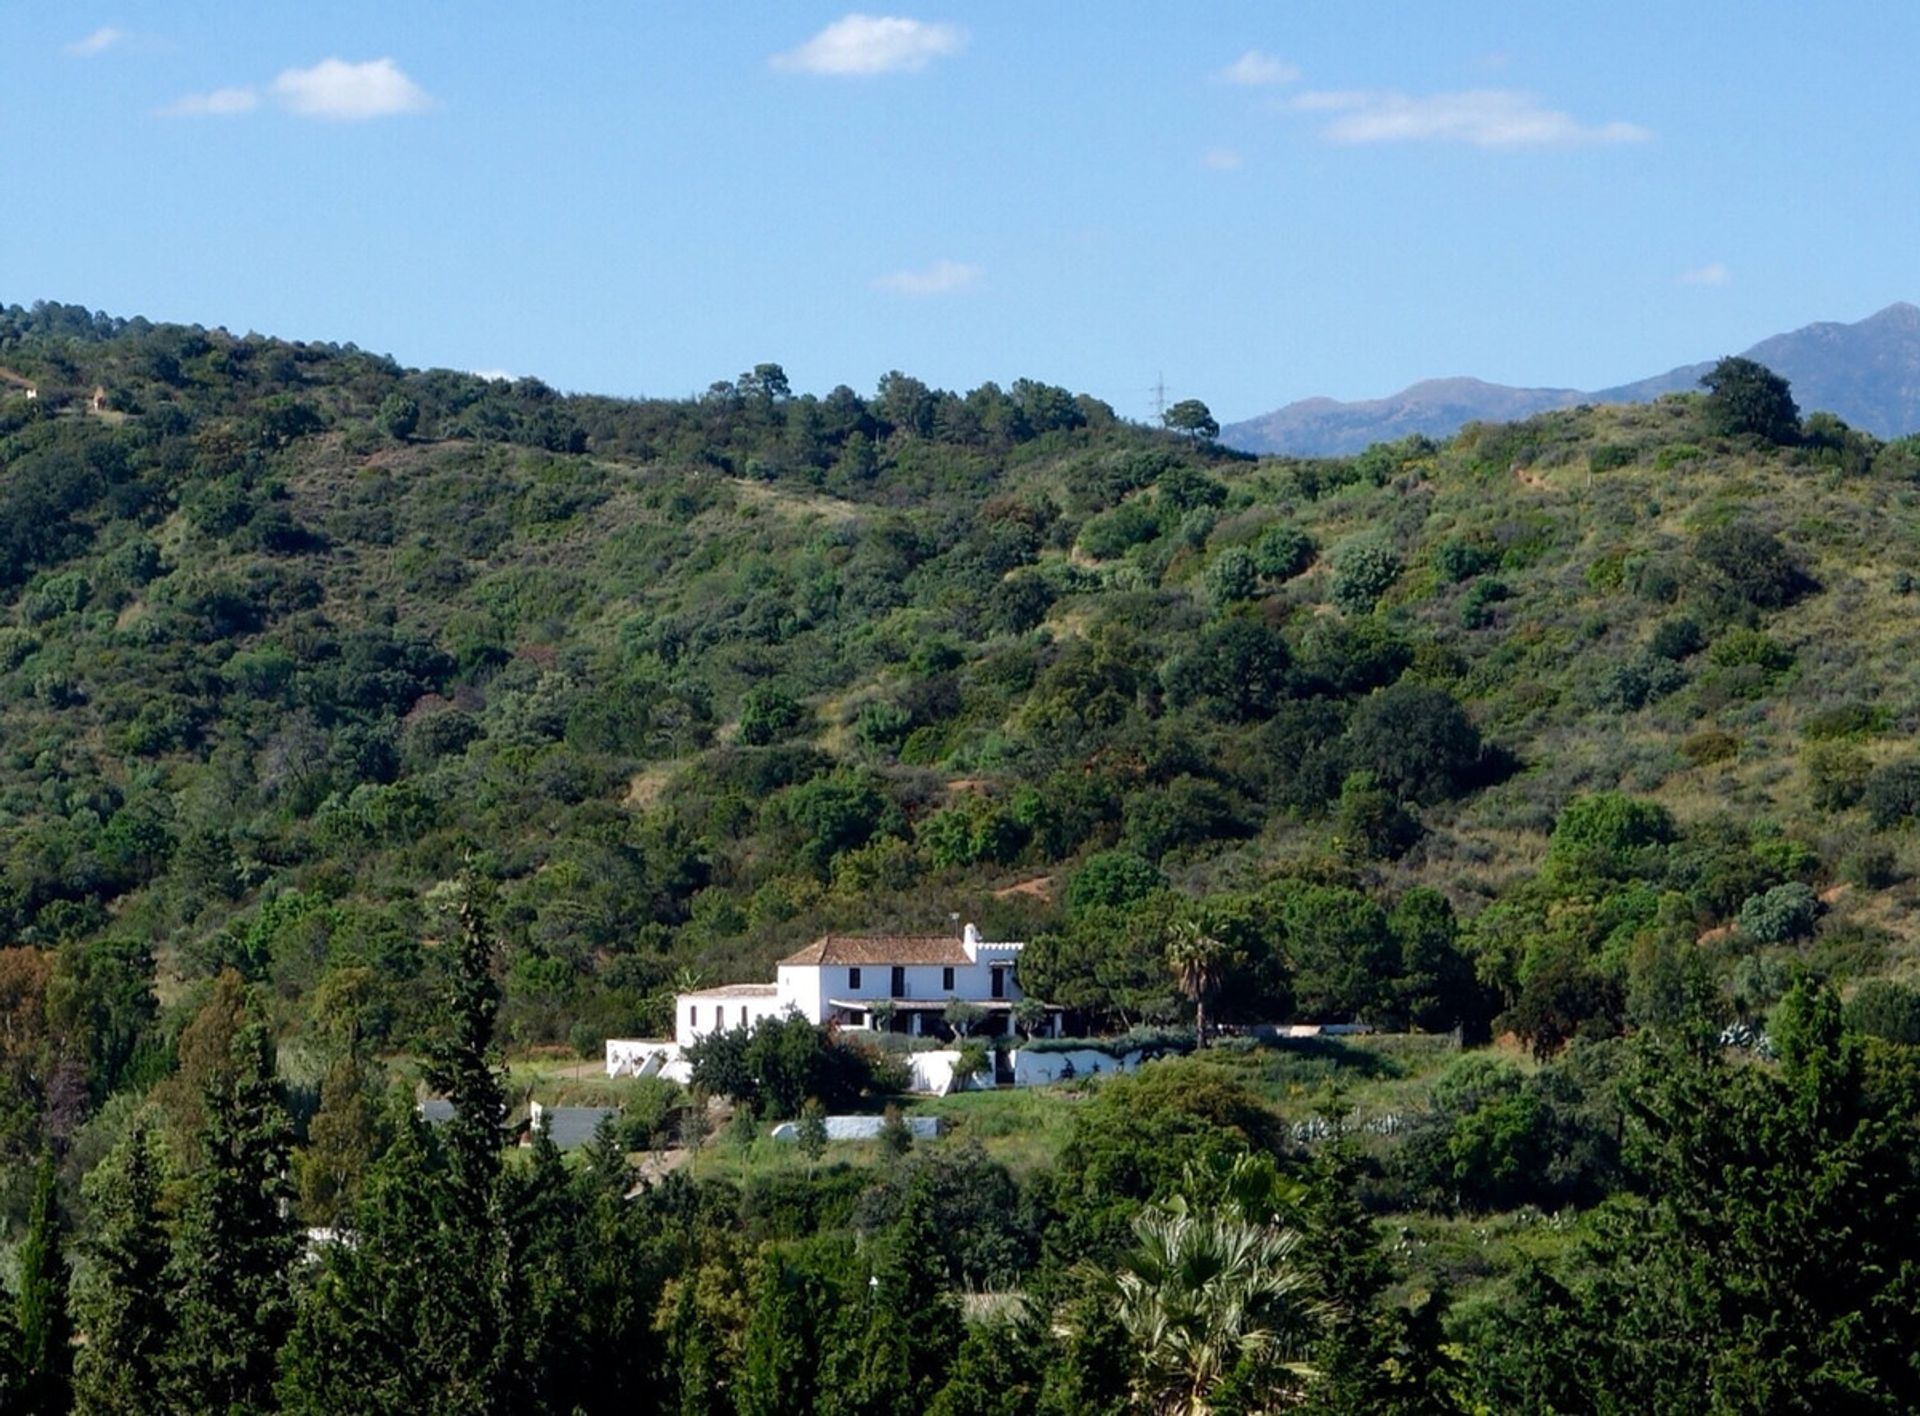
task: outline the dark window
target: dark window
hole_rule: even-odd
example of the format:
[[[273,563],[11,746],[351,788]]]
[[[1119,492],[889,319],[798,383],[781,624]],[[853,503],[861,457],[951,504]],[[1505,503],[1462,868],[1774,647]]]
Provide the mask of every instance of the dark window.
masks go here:
[[[689,1005],[689,1025],[690,1029],[698,1027],[698,1009],[697,1005]]]
[[[893,966],[891,972],[891,981],[890,993],[893,998],[903,998],[907,995],[906,982],[906,969],[902,966]]]
[[[851,966],[848,970],[848,985],[850,989],[859,989],[861,985],[861,968]]]
[[[743,1027],[747,1026],[749,1021],[748,1014],[748,1005],[742,1005],[740,1011],[740,1020]]]
[[[953,967],[944,967],[942,973],[942,990],[951,993],[955,987],[955,971]]]
[[[997,965],[992,967],[990,974],[991,982],[991,998],[996,999],[1004,999],[1006,995],[1006,967]]]

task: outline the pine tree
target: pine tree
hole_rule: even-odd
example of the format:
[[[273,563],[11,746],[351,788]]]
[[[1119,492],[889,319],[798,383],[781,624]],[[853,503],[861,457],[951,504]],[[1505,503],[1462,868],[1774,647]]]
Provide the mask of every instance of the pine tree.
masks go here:
[[[691,1272],[683,1274],[663,1322],[668,1369],[674,1378],[672,1391],[664,1396],[661,1409],[677,1416],[722,1416],[726,1409],[724,1397],[724,1367],[719,1350],[718,1336],[697,1301],[696,1276]]]
[[[297,1169],[302,1214],[310,1224],[335,1227],[350,1214],[378,1144],[374,1102],[368,1093],[367,1069],[357,1056],[348,1051],[336,1059],[322,1081],[319,1106],[308,1126],[308,1144],[297,1154]]]
[[[1356,1192],[1359,1165],[1348,1142],[1338,1138],[1318,1155],[1303,1216],[1307,1241],[1305,1253],[1330,1316],[1312,1359],[1320,1377],[1310,1390],[1306,1409],[1316,1413],[1349,1413],[1353,1416],[1437,1416],[1466,1409],[1459,1401],[1460,1378],[1442,1349],[1438,1317],[1446,1305],[1434,1296],[1413,1311],[1386,1304],[1385,1296],[1394,1276]]]
[[[513,1407],[517,1410],[577,1411],[589,1393],[589,1356],[577,1307],[580,1282],[578,1266],[584,1216],[559,1151],[544,1126],[534,1136],[531,1166],[509,1175],[506,1186],[506,1219],[513,1261],[508,1274],[507,1344],[514,1357],[507,1374],[514,1386]]]
[[[160,1218],[157,1162],[145,1124],[137,1121],[119,1145],[89,1177],[85,1186],[93,1233],[85,1248],[89,1263],[84,1280],[76,1287],[74,1311],[86,1340],[76,1355],[74,1378],[75,1410],[85,1416],[158,1416],[165,1408],[158,1390],[160,1365],[174,1325],[163,1284],[168,1258],[167,1237]]]
[[[841,1355],[842,1376],[827,1383],[829,1409],[853,1416],[875,1416],[924,1410],[944,1384],[961,1336],[960,1307],[949,1293],[927,1177],[917,1175],[910,1184],[901,1216],[885,1240],[869,1282],[860,1330]]]
[[[38,1167],[26,1235],[18,1253],[20,1279],[15,1308],[16,1347],[22,1389],[19,1410],[54,1416],[68,1410],[71,1363],[71,1331],[67,1307],[68,1269],[62,1249],[63,1228],[57,1203],[55,1163],[51,1152],[45,1152]]]
[[[203,1094],[205,1123],[201,1138],[206,1167],[194,1180],[168,1268],[168,1282],[178,1319],[178,1333],[167,1358],[163,1387],[174,1411],[219,1412],[228,1416],[271,1409],[277,1354],[294,1317],[290,1281],[300,1242],[290,1219],[289,1155],[292,1128],[278,1094],[272,1043],[264,1024],[253,1018],[235,1036],[227,1067],[210,1077]]]
[[[278,1394],[284,1412],[312,1416],[349,1412],[395,1416],[464,1410],[462,1389],[448,1371],[465,1350],[462,1342],[449,1352],[444,1247],[434,1209],[435,1173],[425,1124],[406,1107],[391,1146],[370,1171],[361,1201],[350,1223],[351,1240],[326,1248],[320,1270],[303,1296],[284,1354]]]
[[[500,995],[493,973],[495,944],[487,922],[482,888],[470,877],[463,879],[456,908],[460,934],[450,985],[444,1032],[428,1050],[426,1081],[451,1102],[454,1114],[438,1134],[446,1159],[446,1173],[436,1192],[445,1245],[448,1287],[439,1307],[448,1321],[443,1346],[451,1365],[446,1378],[467,1395],[469,1405],[459,1408],[481,1414],[498,1409],[505,1387],[509,1255],[500,1182],[506,1099],[493,1036]]]
[[[452,972],[445,1030],[427,1052],[427,1083],[452,1103],[454,1115],[440,1132],[450,1163],[448,1217],[476,1239],[496,1234],[500,1227],[499,1172],[507,1106],[493,1035],[500,994],[493,976],[494,941],[487,925],[480,888],[471,879],[463,881],[457,907],[460,941]]]
[[[822,1341],[835,1309],[835,1297],[807,1274],[774,1254],[759,1268],[750,1297],[753,1311],[747,1328],[735,1401],[739,1416],[801,1416],[812,1411],[820,1397],[818,1359]]]
[[[478,886],[463,880],[457,911],[460,931],[441,1036],[428,1048],[427,1082],[452,1102],[454,1117],[435,1135],[408,1109],[386,1154],[373,1166],[351,1225],[352,1241],[332,1247],[303,1303],[287,1349],[279,1397],[289,1412],[441,1413],[472,1416],[519,1407],[508,1361],[515,1332],[507,1317],[517,1306],[501,1165],[506,1103],[492,1037],[500,993],[492,977],[494,947]]]

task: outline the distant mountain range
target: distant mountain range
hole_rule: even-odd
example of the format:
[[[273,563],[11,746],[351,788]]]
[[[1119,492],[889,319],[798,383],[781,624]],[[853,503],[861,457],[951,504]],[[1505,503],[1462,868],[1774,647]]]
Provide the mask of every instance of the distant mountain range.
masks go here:
[[[1582,404],[1650,401],[1664,393],[1698,389],[1698,379],[1714,365],[1710,359],[1635,382],[1597,391],[1510,387],[1465,377],[1425,380],[1387,398],[1353,402],[1313,397],[1222,429],[1221,443],[1246,451],[1300,455],[1338,455],[1358,452],[1373,443],[1419,433],[1445,438],[1470,421],[1511,421],[1554,408]],[[1902,301],[1854,324],[1821,322],[1763,340],[1743,353],[1788,379],[1802,412],[1832,411],[1853,426],[1887,439],[1920,430],[1920,308]]]

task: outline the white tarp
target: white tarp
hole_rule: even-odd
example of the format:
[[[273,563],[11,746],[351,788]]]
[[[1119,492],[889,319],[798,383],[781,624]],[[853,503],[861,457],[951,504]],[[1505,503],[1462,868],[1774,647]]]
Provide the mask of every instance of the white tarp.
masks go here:
[[[870,1141],[879,1139],[886,1120],[883,1116],[856,1115],[852,1116],[830,1116],[825,1119],[827,1138],[836,1141]],[[910,1132],[916,1140],[930,1140],[938,1137],[941,1129],[941,1118],[930,1116],[911,1116],[903,1118]],[[799,1124],[789,1121],[774,1127],[770,1134],[774,1140],[797,1141],[799,1134]]]
[[[685,1060],[678,1045],[671,1041],[642,1039],[608,1039],[605,1045],[606,1073],[609,1078],[659,1076],[686,1086],[691,1080],[690,1064]]]

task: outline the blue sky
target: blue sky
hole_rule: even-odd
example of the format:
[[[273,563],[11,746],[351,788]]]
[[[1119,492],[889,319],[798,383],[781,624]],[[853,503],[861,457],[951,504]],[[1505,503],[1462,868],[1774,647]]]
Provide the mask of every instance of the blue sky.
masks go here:
[[[1600,387],[1724,353],[1816,319],[1856,320],[1897,299],[1920,300],[1920,165],[1912,146],[1920,125],[1920,7],[1859,3],[1556,4],[986,3],[858,11],[802,4],[195,3],[10,4],[0,49],[0,135],[11,155],[0,217],[0,303],[46,299],[304,339],[350,340],[413,364],[536,374],[567,390],[679,396],[771,359],[802,389],[871,388],[893,367],[949,388],[1030,376],[1088,391],[1144,418],[1157,377],[1231,421],[1303,396],[1374,397],[1426,376],[1466,373],[1510,383]]]

